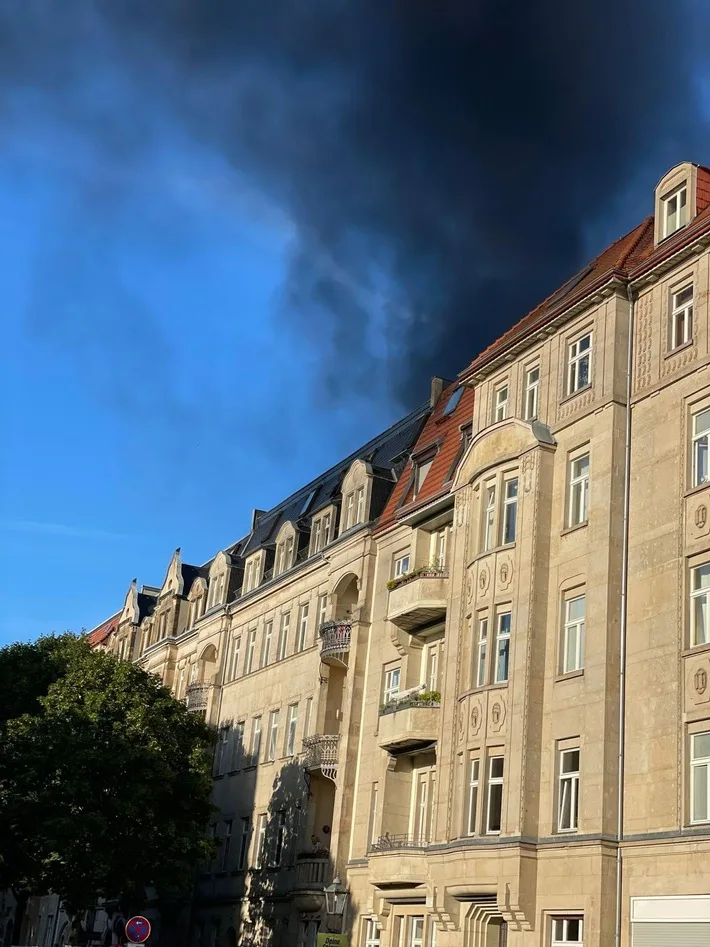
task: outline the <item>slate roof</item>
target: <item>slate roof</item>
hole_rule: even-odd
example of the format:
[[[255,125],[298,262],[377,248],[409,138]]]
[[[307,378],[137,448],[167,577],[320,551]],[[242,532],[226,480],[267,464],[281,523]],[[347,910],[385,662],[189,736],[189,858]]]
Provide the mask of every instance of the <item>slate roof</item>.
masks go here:
[[[339,492],[344,477],[356,459],[361,459],[369,463],[375,476],[371,514],[373,519],[379,515],[395,482],[397,474],[404,464],[431,409],[427,402],[310,482],[275,507],[259,516],[253,532],[240,543],[239,555],[246,556],[260,548],[273,544],[282,525],[289,520],[296,522],[339,500]],[[306,506],[312,492],[312,497]]]
[[[104,644],[108,639],[116,630],[121,612],[120,611],[90,631],[88,635],[88,643],[94,647]]]
[[[443,390],[412,451],[412,457],[426,456],[432,448],[437,451],[430,469],[415,500],[410,500],[414,461],[409,459],[384,509],[378,525],[378,533],[390,526],[400,517],[427,504],[448,492],[455,469],[455,463],[460,459],[462,443],[462,429],[472,423],[473,414],[474,392],[472,388],[464,387],[456,408],[449,415],[444,414],[449,400],[458,387],[458,383],[453,383]]]
[[[181,571],[183,582],[183,597],[187,597],[195,580],[200,577],[206,579],[208,578],[209,570],[212,560],[200,567],[181,562]]]

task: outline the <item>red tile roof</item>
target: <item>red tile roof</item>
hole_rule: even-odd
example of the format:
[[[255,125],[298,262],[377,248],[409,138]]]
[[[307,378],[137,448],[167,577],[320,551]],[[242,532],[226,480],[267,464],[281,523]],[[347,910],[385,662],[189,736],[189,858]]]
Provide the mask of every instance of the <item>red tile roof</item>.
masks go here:
[[[474,394],[473,389],[464,387],[460,400],[451,414],[444,416],[444,412],[451,396],[458,386],[455,382],[442,392],[412,452],[414,458],[424,455],[431,449],[436,449],[436,455],[415,502],[406,497],[411,491],[414,462],[409,459],[379,520],[377,532],[384,530],[401,516],[418,508],[447,493],[453,472],[453,466],[461,445],[461,427],[472,422]]]
[[[117,627],[119,618],[121,613],[119,612],[92,630],[88,636],[88,642],[93,647],[97,647],[106,643],[108,639],[115,631]]]

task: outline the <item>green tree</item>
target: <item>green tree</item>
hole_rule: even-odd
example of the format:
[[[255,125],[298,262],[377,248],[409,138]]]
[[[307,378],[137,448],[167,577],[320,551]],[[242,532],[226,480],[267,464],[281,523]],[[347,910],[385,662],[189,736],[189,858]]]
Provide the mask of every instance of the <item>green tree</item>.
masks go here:
[[[208,752],[212,737],[207,727],[152,676],[132,664],[91,649],[85,639],[67,635],[41,639],[33,645],[13,645],[0,650],[0,888],[10,888],[22,906],[30,895],[57,893],[73,916],[102,898],[118,899],[139,908],[149,887],[165,896],[190,889],[196,866],[212,854],[212,844],[204,832],[213,810]]]

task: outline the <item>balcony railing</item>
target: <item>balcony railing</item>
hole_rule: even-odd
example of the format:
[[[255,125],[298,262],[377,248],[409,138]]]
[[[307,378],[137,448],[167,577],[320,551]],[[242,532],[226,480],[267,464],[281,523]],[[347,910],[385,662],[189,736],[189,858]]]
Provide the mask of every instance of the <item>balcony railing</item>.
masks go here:
[[[296,866],[296,875],[295,888],[301,890],[314,889],[320,891],[329,883],[331,870],[329,856],[318,856],[308,853],[298,854]]]
[[[371,843],[368,850],[372,853],[403,850],[422,850],[427,848],[429,844],[429,839],[422,835],[416,834],[392,834],[386,833]]]
[[[319,770],[331,780],[335,781],[337,774],[340,734],[318,734],[304,739],[303,746],[305,754],[304,765],[309,770]]]
[[[437,691],[428,690],[423,684],[397,694],[380,707],[380,716],[396,712],[410,708],[423,708],[440,707],[441,703],[441,694]]]
[[[347,658],[350,647],[352,631],[352,621],[343,619],[324,623],[319,630],[321,641],[321,658],[325,663],[336,662],[340,664],[347,664]]]
[[[206,683],[192,683],[187,687],[186,696],[186,703],[187,709],[191,711],[202,712],[207,710],[210,692],[213,685]]]
[[[401,576],[388,582],[389,593],[388,619],[404,631],[414,633],[423,628],[444,620],[446,616],[448,589],[448,571],[433,567],[423,567]]]

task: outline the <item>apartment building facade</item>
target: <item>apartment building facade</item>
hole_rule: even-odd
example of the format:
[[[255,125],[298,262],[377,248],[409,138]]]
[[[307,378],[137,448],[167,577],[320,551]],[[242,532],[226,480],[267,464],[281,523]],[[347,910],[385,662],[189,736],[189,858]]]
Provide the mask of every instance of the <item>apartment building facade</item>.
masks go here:
[[[93,643],[144,665],[215,727],[214,794],[219,855],[201,874],[187,929],[194,947],[253,945],[315,947],[317,933],[343,925],[352,947],[669,947],[710,943],[710,663],[710,170],[686,162],[667,172],[654,191],[654,213],[605,251],[473,361],[454,384],[434,383],[431,402],[269,512],[255,511],[249,534],[201,567],[186,565],[176,550],[161,588],[130,586],[123,609],[93,634]],[[348,891],[346,914],[339,920],[326,912],[324,889],[337,876]]]

